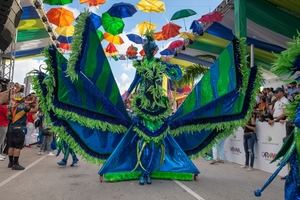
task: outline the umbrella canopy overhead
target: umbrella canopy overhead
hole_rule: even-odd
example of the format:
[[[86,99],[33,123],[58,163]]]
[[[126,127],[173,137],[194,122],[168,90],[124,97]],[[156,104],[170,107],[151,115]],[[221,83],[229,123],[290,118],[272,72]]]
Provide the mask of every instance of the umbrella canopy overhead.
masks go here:
[[[181,26],[178,25],[171,22],[167,24],[162,27],[162,32],[165,38],[165,39],[169,39],[170,38],[175,37],[180,34],[179,30],[181,29]]]
[[[73,0],[43,0],[43,3],[51,5],[62,5],[69,4],[73,2]]]
[[[165,3],[159,0],[142,0],[138,2],[136,6],[138,9],[144,12],[155,12],[160,13],[165,11]]]
[[[154,39],[158,41],[161,41],[166,39],[162,31],[154,33]]]
[[[106,0],[80,0],[81,5],[82,3],[86,3],[90,6],[96,6],[101,5],[106,3]]]
[[[116,36],[109,33],[104,33],[104,39],[113,44],[119,45],[124,43],[123,39],[119,36]]]
[[[192,31],[194,33],[198,35],[203,35],[203,30],[204,32],[202,24],[198,21],[196,20],[194,20],[191,25],[190,28]]]
[[[165,49],[159,53],[161,54],[159,55],[166,56],[171,56],[175,54],[176,53],[175,50],[171,49],[167,49],[169,48]]]
[[[136,59],[137,57],[138,52],[138,48],[133,46],[134,45],[130,45],[127,50],[126,52],[126,56],[130,59]]]
[[[68,37],[66,37],[61,35],[56,39],[61,43],[72,43],[73,37],[72,36]]]
[[[109,43],[107,47],[105,48],[105,52],[110,55],[116,55],[118,52],[115,46],[113,45],[115,44]]]
[[[143,38],[136,34],[127,34],[128,39],[133,42],[137,44],[143,44]]]
[[[197,14],[194,10],[190,9],[184,9],[180,10],[174,13],[172,17],[171,16],[171,20],[175,20],[184,18],[192,16]]]
[[[146,21],[143,22],[138,24],[137,27],[138,31],[140,35],[144,35],[147,31],[152,31],[156,29],[156,25],[150,22]]]
[[[214,11],[202,16],[198,21],[202,22],[203,23],[209,23],[218,22],[222,21],[223,17],[222,13],[218,12],[219,11]]]
[[[59,48],[66,51],[70,51],[71,49],[71,45],[67,43],[59,43]]]
[[[58,35],[67,36],[65,37],[73,36],[75,28],[74,30],[74,26],[65,26],[63,27],[57,27],[55,30],[55,31]]]
[[[135,7],[131,4],[122,2],[120,3],[113,4],[113,6],[107,11],[111,16],[120,18],[124,18],[133,16],[137,11]]]
[[[103,31],[97,30],[96,32],[98,36],[100,41],[102,41],[104,37],[103,33],[101,32]]]
[[[73,12],[70,11],[64,8],[52,8],[47,12],[47,16],[50,23],[54,24],[59,27],[67,26],[71,26],[74,21],[74,17]]]
[[[115,17],[110,16],[110,14],[106,12],[102,14],[102,24],[105,31],[114,35],[118,35],[118,34],[122,33],[125,25],[122,19]]]
[[[176,41],[171,42],[168,47],[168,49],[175,50],[179,48],[185,47],[183,46],[185,45],[184,41],[180,40],[176,40]]]

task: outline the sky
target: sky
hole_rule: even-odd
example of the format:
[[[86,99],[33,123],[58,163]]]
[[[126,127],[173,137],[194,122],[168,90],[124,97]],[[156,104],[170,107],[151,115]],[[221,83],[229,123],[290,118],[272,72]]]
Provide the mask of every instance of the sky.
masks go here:
[[[131,43],[127,38],[125,34],[132,33],[136,33],[136,25],[141,22],[146,21],[150,21],[157,25],[157,31],[159,31],[163,25],[167,24],[174,13],[179,10],[187,8],[192,9],[197,12],[197,15],[185,19],[187,30],[194,19],[199,19],[203,15],[215,9],[220,4],[222,0],[164,0],[166,7],[166,12],[162,13],[146,13],[139,11],[132,17],[123,19],[125,26],[123,33],[121,36],[125,43],[123,45],[117,46],[119,52],[124,52]],[[128,88],[133,78],[135,71],[130,60],[124,61],[115,61],[109,57],[108,59],[117,83],[122,94]],[[43,65],[43,57],[33,58],[23,60],[17,60],[15,64],[15,68],[14,81],[16,82],[23,83],[24,78],[28,72],[34,69],[38,69],[40,65]],[[105,12],[115,3],[118,3],[122,1],[107,0],[106,3],[98,8],[94,7],[88,8],[87,4],[79,4],[79,0],[73,0],[73,3],[63,7],[65,7],[73,12],[76,18],[83,9],[87,9],[100,15]],[[162,50],[175,38],[170,40],[158,43],[159,48]],[[177,20],[172,22],[182,26],[181,32],[185,30],[185,29],[183,20]],[[140,0],[123,0],[123,2],[129,3],[136,5]],[[55,6],[45,6],[46,11]],[[107,43],[103,41],[103,46],[105,47]],[[141,46],[138,46],[140,51]]]

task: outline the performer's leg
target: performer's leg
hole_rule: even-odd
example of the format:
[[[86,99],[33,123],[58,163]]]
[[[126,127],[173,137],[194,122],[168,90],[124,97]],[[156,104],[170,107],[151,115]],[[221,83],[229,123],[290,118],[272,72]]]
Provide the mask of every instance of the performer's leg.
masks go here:
[[[75,165],[77,164],[79,160],[76,155],[74,151],[72,151],[74,150],[70,148],[70,153],[72,157],[72,162],[71,167],[77,166]]]
[[[56,164],[60,165],[58,166],[66,166],[67,164],[68,159],[70,151],[69,146],[64,142],[63,141],[64,154],[64,158]]]

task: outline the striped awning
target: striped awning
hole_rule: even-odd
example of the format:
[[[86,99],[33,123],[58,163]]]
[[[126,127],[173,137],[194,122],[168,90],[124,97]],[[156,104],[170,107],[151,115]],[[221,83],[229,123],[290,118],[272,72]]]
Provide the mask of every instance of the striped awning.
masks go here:
[[[21,0],[21,4],[23,11],[22,15],[21,20],[17,29],[17,41],[15,55],[16,58],[21,58],[33,56],[41,54],[44,48],[52,44],[52,41],[45,25],[41,19],[41,17],[36,9],[33,4],[33,0]]]

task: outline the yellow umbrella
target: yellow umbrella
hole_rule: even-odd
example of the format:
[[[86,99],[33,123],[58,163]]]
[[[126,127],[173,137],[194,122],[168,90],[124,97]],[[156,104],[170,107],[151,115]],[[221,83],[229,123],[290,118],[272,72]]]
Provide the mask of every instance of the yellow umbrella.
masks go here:
[[[165,10],[165,6],[164,2],[163,2],[160,0],[141,0],[137,3],[136,7],[140,10],[144,12],[164,12]]]
[[[138,24],[137,27],[138,31],[140,35],[144,35],[147,31],[151,31],[156,29],[156,25],[150,22],[146,21],[143,22]]]
[[[104,35],[104,39],[113,44],[120,45],[124,43],[123,39],[119,36],[115,36],[109,33],[105,32]]]
[[[55,30],[55,31],[58,35],[67,36],[65,37],[73,36],[75,28],[74,30],[74,26],[65,26],[63,27],[57,27]]]
[[[189,39],[193,41],[194,39],[195,41],[195,35],[191,33],[187,32],[183,32],[179,34],[180,37],[185,39]]]

